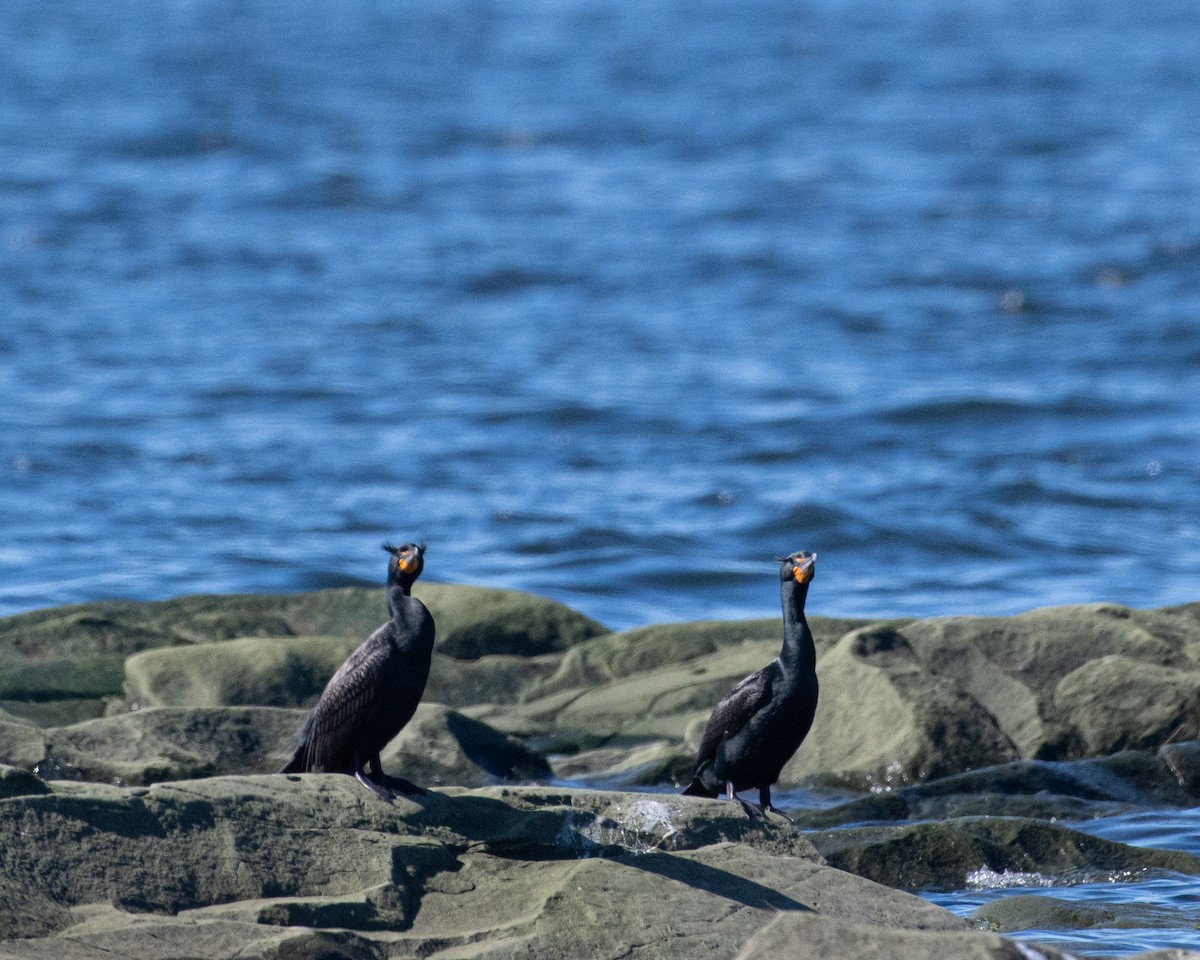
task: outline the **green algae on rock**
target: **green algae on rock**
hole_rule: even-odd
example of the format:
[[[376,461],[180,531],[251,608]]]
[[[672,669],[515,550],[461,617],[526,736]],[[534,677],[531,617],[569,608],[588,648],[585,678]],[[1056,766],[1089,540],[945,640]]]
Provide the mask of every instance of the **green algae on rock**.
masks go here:
[[[1099,758],[1058,762],[1023,760],[985,767],[897,789],[873,792],[829,808],[798,811],[798,821],[812,828],[822,828],[869,821],[942,820],[968,816],[997,815],[1047,819],[1090,819],[1106,811],[1115,812],[1132,806],[1192,806],[1200,796],[1200,742],[1168,744],[1157,751],[1131,750]]]
[[[830,868],[797,830],[783,824],[753,825],[727,806],[684,798],[539,788],[456,790],[382,804],[345,777],[304,775],[225,778],[133,789],[56,782],[53,793],[0,799],[0,884],[22,924],[4,929],[6,956],[71,960],[113,951],[130,958],[197,955],[218,959],[251,956],[333,956],[438,955],[468,957],[567,956],[588,960],[636,948],[657,957],[760,956],[783,918],[794,917],[813,945],[789,954],[803,959],[827,956],[830,943],[858,944],[840,956],[881,956],[921,945],[920,957],[940,941],[944,958],[1007,957],[1007,940],[969,930],[964,921],[930,903]]]
[[[0,762],[37,770],[52,778],[132,785],[233,774],[276,772],[290,756],[307,711],[264,707],[192,707],[146,709],[57,728],[40,728],[30,724],[0,724]],[[385,752],[388,761],[419,782],[480,786],[511,780],[549,779],[551,770],[540,755],[482,723],[437,704],[420,704],[415,718]]]
[[[1003,933],[1032,930],[1075,930],[1095,928],[1115,929],[1132,928],[1186,928],[1195,924],[1186,911],[1173,907],[1137,903],[1100,903],[1072,901],[1042,894],[1011,894],[981,906],[971,914],[971,919],[991,930]]]
[[[913,890],[946,890],[963,888],[970,874],[982,868],[996,872],[1035,873],[1047,876],[1106,877],[1121,871],[1168,870],[1200,876],[1200,858],[1181,851],[1168,851],[1132,846],[1088,835],[1049,822],[1012,817],[966,817],[937,823],[850,827],[810,834],[810,838],[831,865],[897,888]]]
[[[1032,611],[1013,617],[959,617],[869,622],[813,616],[822,692],[813,731],[783,773],[781,786],[826,785],[890,790],[963,771],[1023,760],[1071,760],[1200,734],[1200,604],[1146,611],[1092,604]],[[779,619],[653,625],[615,634],[557,603],[517,592],[430,584],[417,589],[438,620],[439,640],[425,697],[482,721],[548,756],[591,755],[576,767],[598,782],[650,783],[678,777],[674,753],[686,755],[714,700],[778,651]],[[82,718],[124,707],[310,706],[339,662],[385,617],[382,590],[342,589],[307,594],[184,598],[152,604],[104,602],[0,619],[0,687],[10,720],[62,728]],[[648,749],[660,753],[662,762],[646,763]],[[602,756],[612,760],[608,771],[596,765]]]

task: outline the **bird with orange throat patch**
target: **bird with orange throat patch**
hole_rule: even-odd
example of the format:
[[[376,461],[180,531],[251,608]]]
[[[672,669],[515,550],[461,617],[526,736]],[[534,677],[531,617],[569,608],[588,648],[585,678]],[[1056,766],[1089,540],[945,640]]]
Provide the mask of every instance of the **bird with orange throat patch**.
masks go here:
[[[388,801],[398,793],[423,793],[422,789],[404,779],[385,775],[380,765],[380,752],[412,718],[424,692],[429,673],[435,636],[434,620],[421,601],[411,596],[411,587],[423,570],[424,544],[407,543],[401,546],[382,545],[390,554],[387,584],[388,622],[380,626],[347,659],[329,681],[301,731],[295,753],[281,773],[325,772],[352,775],[377,796]]]
[[[692,780],[683,794],[716,798],[723,792],[729,800],[736,800],[751,819],[772,810],[790,820],[771,803],[771,790],[782,770],[807,736],[814,718],[818,696],[815,643],[804,613],[807,593],[815,572],[816,553],[798,551],[781,560],[781,596],[784,624],[782,649],[778,657],[765,667],[744,679],[715,707],[702,734]],[[759,806],[749,802],[736,794],[756,787],[759,792]]]

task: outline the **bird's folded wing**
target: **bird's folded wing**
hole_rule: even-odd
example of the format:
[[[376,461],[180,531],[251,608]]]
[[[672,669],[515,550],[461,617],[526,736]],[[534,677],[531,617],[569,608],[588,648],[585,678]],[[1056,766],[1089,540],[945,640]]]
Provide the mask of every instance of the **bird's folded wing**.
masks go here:
[[[701,738],[697,758],[698,764],[715,756],[719,744],[737,734],[749,721],[761,706],[770,701],[772,683],[769,672],[764,669],[745,678],[714,708]]]

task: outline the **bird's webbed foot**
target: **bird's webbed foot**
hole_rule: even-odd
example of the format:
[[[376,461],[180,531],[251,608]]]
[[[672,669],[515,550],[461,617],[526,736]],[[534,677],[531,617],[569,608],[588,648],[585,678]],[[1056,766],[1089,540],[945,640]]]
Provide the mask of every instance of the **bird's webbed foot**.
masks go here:
[[[763,811],[759,807],[737,795],[734,789],[732,781],[727,781],[726,786],[726,796],[728,800],[736,801],[751,820],[763,815]]]
[[[398,793],[408,795],[424,795],[427,791],[412,782],[405,779],[388,775],[383,772],[379,754],[374,754],[365,765],[369,771],[366,775],[377,785],[392,790],[393,794]]]
[[[358,781],[378,798],[386,802],[392,802],[395,798],[395,793],[387,786],[377,782],[373,779],[363,770],[359,769],[354,772],[354,776]]]
[[[396,792],[407,795],[424,795],[428,792],[423,788],[405,779],[380,773],[373,777],[375,782],[387,787]]]
[[[769,812],[775,813],[790,823],[794,824],[794,820],[789,816],[778,808],[774,806],[771,800],[770,791],[769,787],[760,789],[760,806],[761,810],[764,815]]]

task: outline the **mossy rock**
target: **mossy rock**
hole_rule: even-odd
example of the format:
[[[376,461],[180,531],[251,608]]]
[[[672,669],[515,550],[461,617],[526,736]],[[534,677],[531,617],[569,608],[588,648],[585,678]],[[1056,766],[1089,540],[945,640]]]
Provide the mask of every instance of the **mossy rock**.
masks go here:
[[[11,766],[0,768],[0,796],[35,790],[14,768],[39,771],[44,778],[135,785],[236,774],[267,773],[280,770],[290,757],[308,711],[257,707],[150,708],[59,728],[39,728],[28,724],[0,723],[0,762]],[[434,703],[419,705],[416,716],[384,752],[384,762],[390,771],[422,784],[471,786],[550,779],[550,770],[544,758],[481,722]]]
[[[798,821],[816,829],[873,821],[940,820],[983,815],[1042,819],[1083,820],[1133,807],[1193,806],[1200,798],[1200,743],[1193,741],[1166,746],[1158,751],[1126,751],[1106,757],[1084,760],[1056,762],[1024,760],[986,767],[893,790],[878,791],[832,807],[798,812]]]
[[[610,634],[577,645],[564,655],[557,671],[542,683],[530,689],[526,699],[542,698],[568,689],[592,686],[685,663],[719,661],[723,651],[759,644],[767,662],[777,654],[782,641],[782,618],[765,618],[733,621],[704,621],[658,624]],[[819,651],[831,646],[845,633],[871,621],[831,618],[813,616],[809,621]]]
[[[1018,755],[1015,747],[998,727],[990,713],[954,685],[928,670],[909,644],[904,632],[882,623],[862,628],[845,635],[817,661],[821,690],[812,731],[781,777],[783,783],[830,781],[855,787],[896,786],[1007,760]]]
[[[963,888],[969,874],[982,868],[997,872],[1037,873],[1052,877],[1102,878],[1119,871],[1159,869],[1200,875],[1200,858],[1178,851],[1164,851],[1121,844],[1042,821],[1002,817],[971,817],[936,823],[855,827],[814,833],[809,836],[830,864],[887,885],[910,890],[946,890]]]
[[[158,602],[104,601],[46,609],[0,619],[0,651],[32,660],[100,654],[131,654],[156,647],[210,642],[238,637],[330,634],[363,636],[383,619],[382,591],[350,588],[295,594],[243,594],[186,596]]]
[[[1068,674],[1056,686],[1053,697],[1054,708],[1062,716],[1070,717],[1085,752],[1090,755],[1105,754],[1128,748],[1154,748],[1169,740],[1182,729],[1200,731],[1200,670],[1191,664],[1185,669],[1144,662],[1124,655],[1109,654],[1088,662]]]
[[[962,931],[965,923],[939,907],[828,868],[801,833],[783,825],[765,830],[728,805],[685,798],[540,788],[453,790],[383,803],[347,776],[306,775],[222,778],[130,790],[55,782],[54,793],[0,800],[0,879],[16,913],[41,901],[95,916],[96,927],[83,923],[58,943],[67,958],[82,945],[97,949],[125,931],[122,956],[143,957],[137,930],[152,929],[156,956],[174,940],[174,955],[234,956],[228,944],[217,949],[209,923],[246,925],[238,950],[299,924],[331,923],[368,939],[376,931],[409,954],[426,955],[453,945],[501,952],[516,941],[532,956],[611,957],[630,937],[663,958],[736,953],[783,909],[810,912],[832,923],[886,930]],[[62,926],[59,914],[20,934],[51,936]]]
[[[226,773],[265,772],[278,769],[294,742],[305,712],[252,707],[227,708],[151,709],[91,720],[58,728],[9,728],[0,744],[0,761],[38,773],[47,778],[134,785],[211,776]]]
[[[423,702],[412,720],[385,749],[381,757],[385,770],[424,786],[446,786],[478,787],[505,782],[546,781],[552,775],[549,766],[542,756],[529,750],[516,739],[505,735],[483,723],[439,704]]]
[[[238,638],[331,635],[364,639],[387,618],[385,592],[381,589],[345,588],[294,594],[243,594],[186,596],[158,602],[106,601],[46,609],[0,619],[0,656],[34,661],[72,659],[93,655],[129,655],[157,647],[205,643]],[[413,592],[426,603],[438,624],[439,639],[447,656],[470,659],[487,654],[516,654],[526,656],[566,649],[576,643],[609,632],[602,625],[555,601],[524,592],[470,586],[419,582]]]
[[[561,654],[547,654],[529,657],[510,655],[489,655],[473,660],[456,659],[435,651],[424,699],[459,708],[466,708],[494,704],[516,704],[526,697],[529,690],[556,670]]]
[[[1040,931],[1066,931],[1099,928],[1106,929],[1189,928],[1195,925],[1194,919],[1184,910],[1142,903],[1103,903],[1072,901],[1041,894],[1010,894],[980,906],[971,914],[971,918],[984,928],[1003,933],[1035,930]]]
[[[657,740],[630,747],[604,747],[555,758],[552,764],[555,776],[561,780],[574,781],[609,789],[659,785],[665,783],[678,784],[689,780],[694,764],[694,751],[681,749],[677,742],[670,740]]]
[[[1200,734],[1200,720],[1191,691],[1179,673],[1168,675],[1155,671],[1130,673],[1123,691],[1112,689],[1103,668],[1088,667],[1060,692],[1060,684],[1083,667],[1111,656],[1125,657],[1127,666],[1135,663],[1193,675],[1200,660],[1200,603],[1144,611],[1105,602],[1034,610],[1011,617],[948,617],[916,621],[904,629],[905,638],[930,671],[952,682],[994,716],[1002,731],[1026,758],[1072,759],[1089,755],[1093,740],[1099,752],[1130,746],[1159,746],[1173,731],[1160,729],[1166,723],[1148,724],[1134,709],[1119,712],[1117,723],[1128,722],[1138,727],[1139,739],[1105,728],[1096,711],[1075,712],[1088,697],[1087,685],[1094,680],[1104,686],[1099,698],[1140,700],[1168,691],[1179,698],[1154,713],[1172,712],[1188,738]]]
[[[0,763],[0,799],[25,795],[50,793],[51,789],[44,780],[27,770]]]
[[[360,644],[358,638],[334,637],[257,637],[145,651],[130,657],[125,664],[126,692],[129,702],[136,707],[199,707],[249,705],[289,707],[311,706],[340,664]]]
[[[137,654],[126,661],[126,698],[133,707],[253,705],[311,707],[336,669],[359,644],[359,638],[327,637],[248,638],[190,646],[161,648]],[[539,657],[489,656],[473,661],[458,660],[435,652],[424,698],[458,707],[490,702],[511,703],[520,699],[527,688],[555,669],[554,655]]]
[[[437,625],[437,650],[443,655],[463,660],[472,660],[489,655],[512,655],[527,657],[563,651],[592,638],[609,633],[607,628],[564,605],[543,597],[519,591],[431,583],[417,585],[412,592],[427,605]]]
[[[96,698],[120,694],[125,654],[82,654],[77,656],[32,660],[11,656],[0,657],[0,700],[44,700]]]

